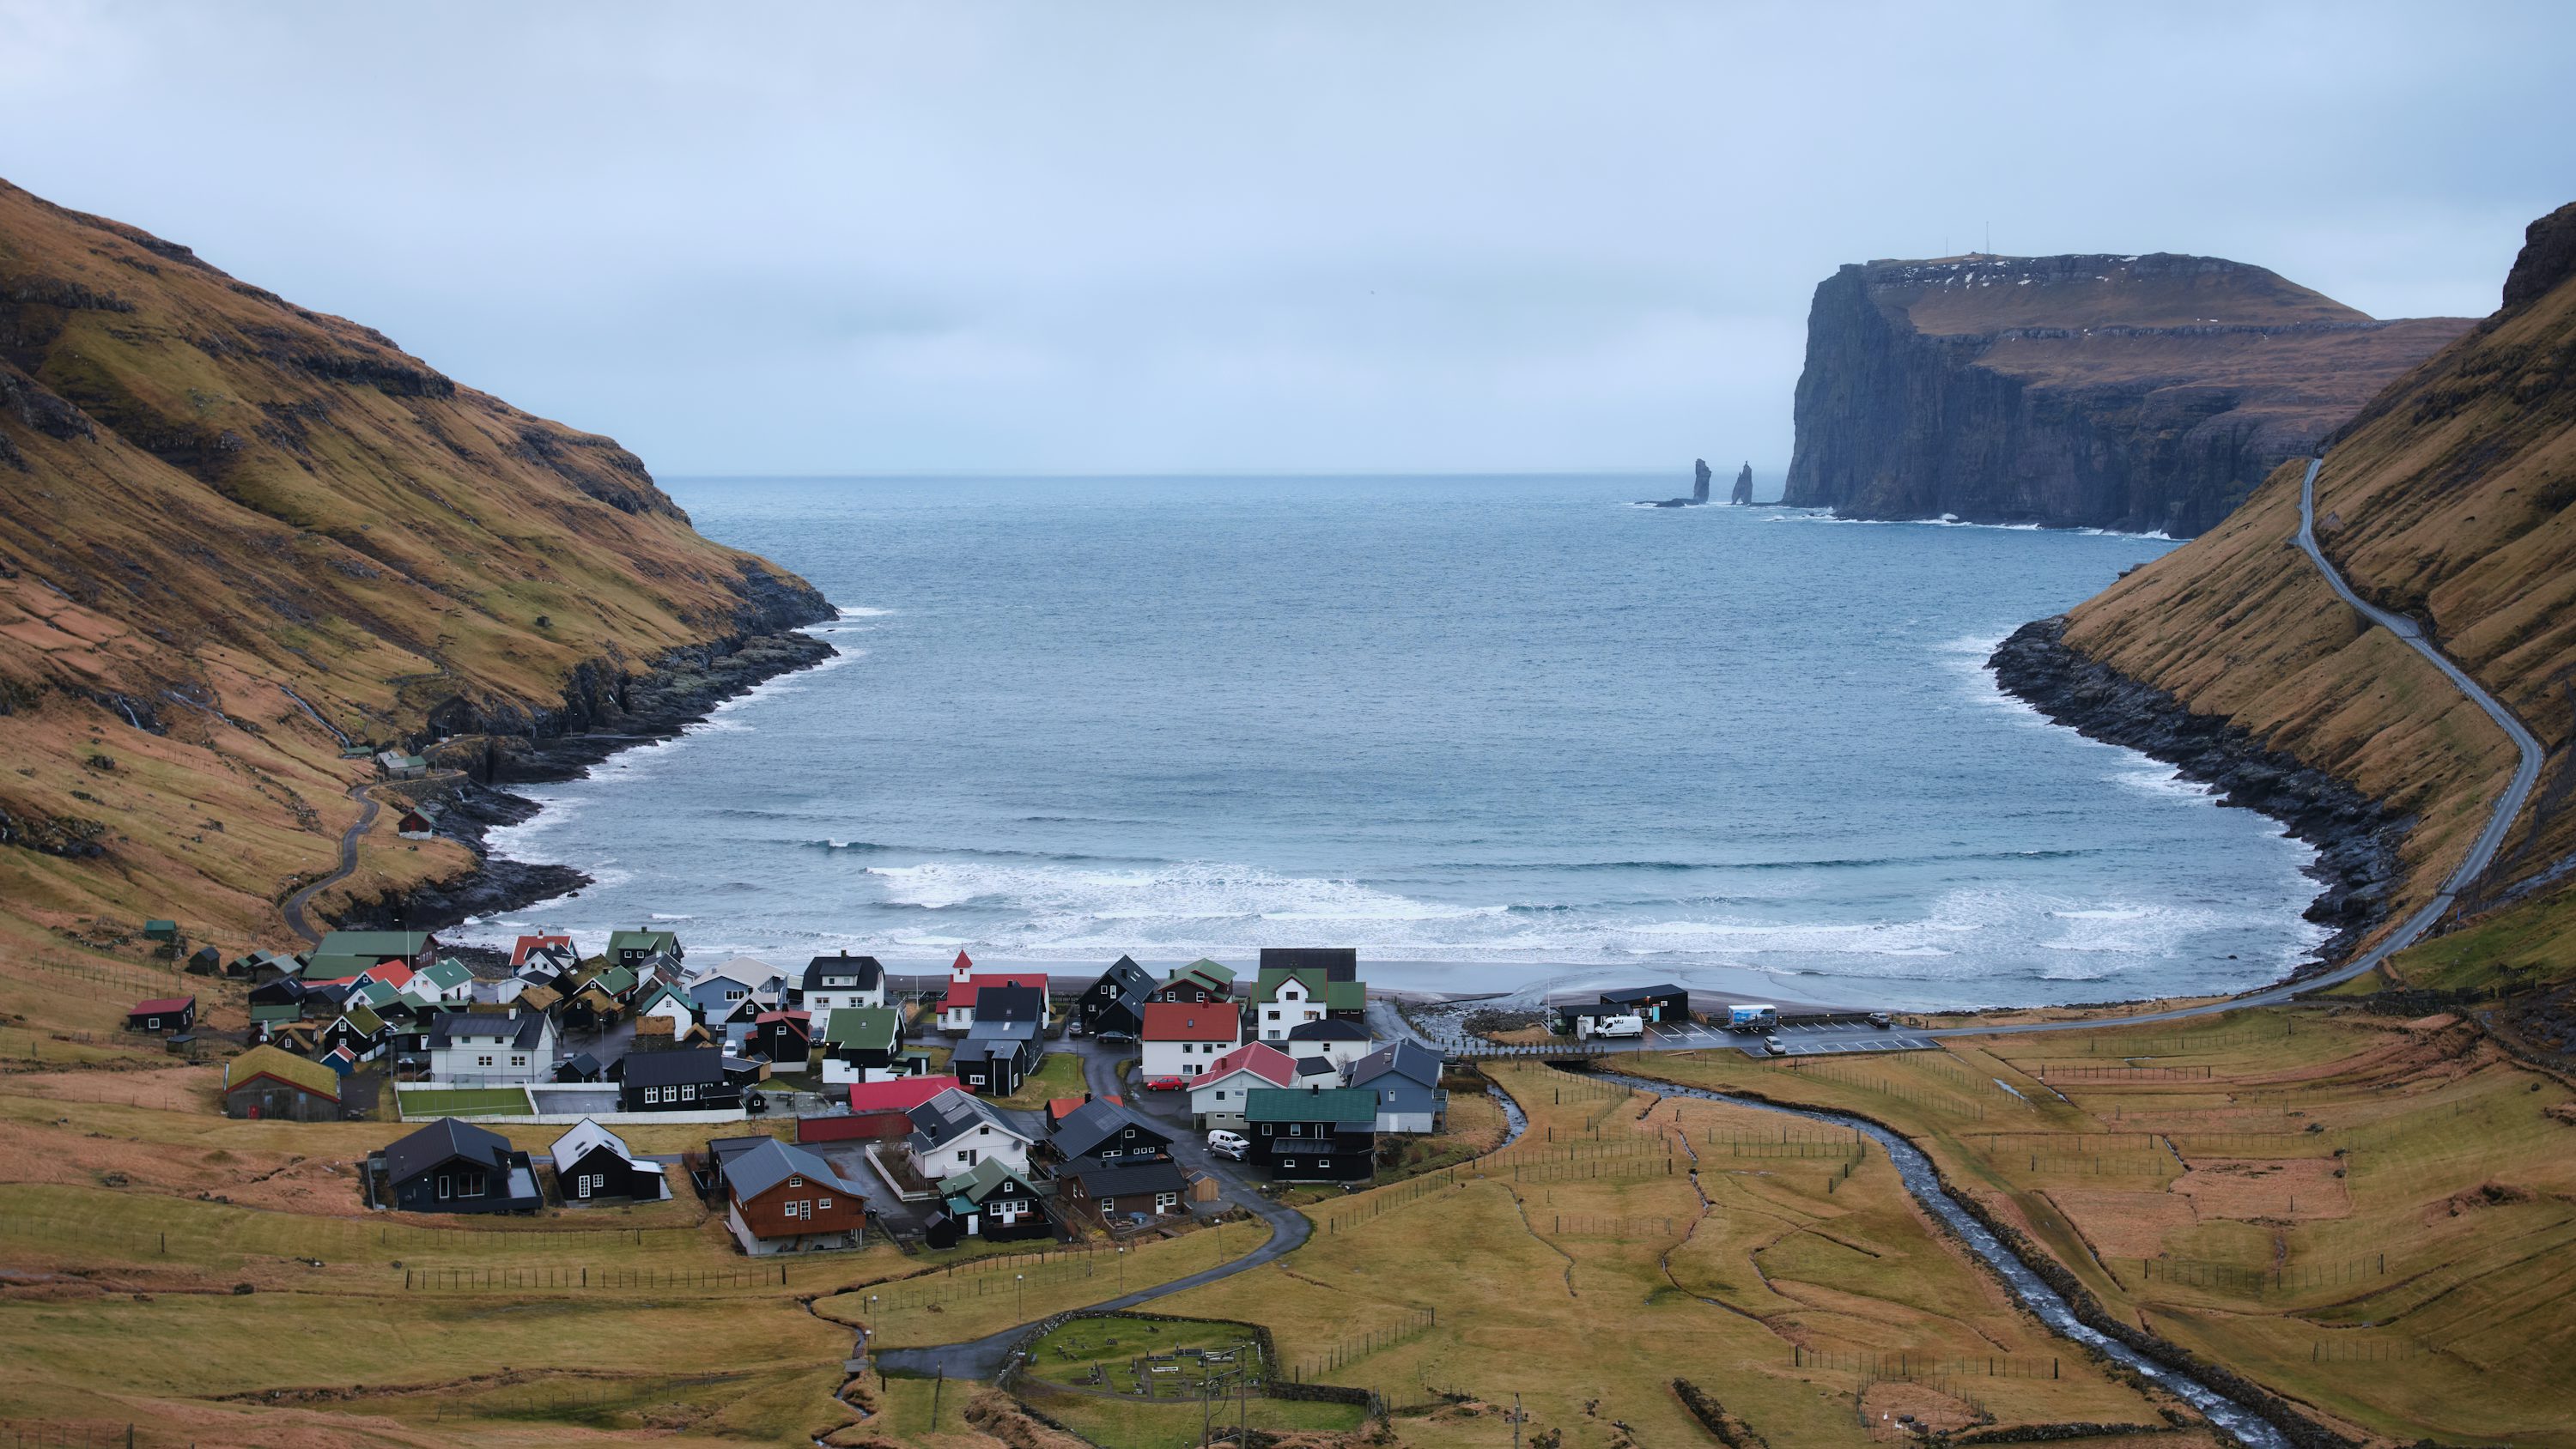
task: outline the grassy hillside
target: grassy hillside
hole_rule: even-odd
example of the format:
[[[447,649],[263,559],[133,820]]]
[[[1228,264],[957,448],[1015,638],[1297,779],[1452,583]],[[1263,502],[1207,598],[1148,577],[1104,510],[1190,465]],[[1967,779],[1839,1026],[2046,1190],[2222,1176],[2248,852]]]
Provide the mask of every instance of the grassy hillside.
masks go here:
[[[0,896],[49,925],[103,913],[187,914],[196,925],[243,933],[274,927],[274,905],[294,879],[329,867],[362,769],[337,760],[343,741],[416,737],[426,730],[548,725],[584,665],[613,682],[673,648],[805,622],[823,610],[819,595],[770,564],[701,539],[632,453],[455,383],[367,327],[302,309],[135,228],[66,210],[0,182],[0,726],[11,768],[0,776]],[[425,846],[419,858],[376,867],[393,878],[455,871],[462,853]]]
[[[2556,889],[2558,865],[2576,851],[2565,752],[2576,723],[2576,513],[2576,258],[2576,205],[2535,222],[2500,309],[2386,390],[2329,441],[2318,485],[2319,540],[2360,592],[2424,620],[2443,647],[2531,726],[2553,753],[2549,774],[2471,909],[2494,909]],[[2066,642],[2130,676],[2169,689],[2196,711],[2226,715],[2285,750],[2420,818],[2407,849],[2406,904],[2422,899],[2465,850],[2512,764],[2512,747],[2475,708],[2382,630],[2365,629],[2293,547],[2300,467],[2283,466],[2220,528],[2125,579],[2072,614]]]

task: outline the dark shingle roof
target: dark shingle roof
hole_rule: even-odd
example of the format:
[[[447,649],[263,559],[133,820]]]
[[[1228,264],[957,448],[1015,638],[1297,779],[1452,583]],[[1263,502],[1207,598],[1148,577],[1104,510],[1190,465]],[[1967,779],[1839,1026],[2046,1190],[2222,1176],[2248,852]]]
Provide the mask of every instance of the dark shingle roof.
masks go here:
[[[1606,1004],[1629,1004],[1651,999],[1677,997],[1688,998],[1687,989],[1678,985],[1666,983],[1649,986],[1602,992],[1599,999]]]
[[[1148,1192],[1183,1192],[1186,1186],[1177,1166],[1164,1159],[1106,1162],[1084,1156],[1068,1161],[1059,1171],[1059,1177],[1079,1181],[1086,1196],[1097,1198]]]
[[[446,1012],[439,1015],[429,1030],[429,1044],[433,1049],[450,1046],[454,1037],[484,1035],[506,1037],[513,1049],[533,1049],[544,1030],[547,1019],[542,1012],[524,1011],[514,1015],[489,1012]]]
[[[812,957],[802,979],[802,989],[809,991],[821,989],[820,983],[825,976],[849,975],[855,978],[855,990],[869,990],[879,985],[883,976],[883,966],[871,955],[836,955]]]
[[[461,1158],[499,1171],[508,1168],[513,1151],[506,1137],[452,1118],[443,1118],[393,1143],[383,1151],[388,1174],[399,1182],[446,1161]]]
[[[1085,1157],[1118,1138],[1123,1131],[1132,1127],[1156,1144],[1169,1144],[1171,1135],[1156,1127],[1122,1104],[1095,1099],[1069,1114],[1057,1124],[1051,1142],[1067,1158]]]
[[[909,1140],[917,1149],[933,1150],[978,1127],[989,1126],[1027,1141],[1027,1134],[1010,1125],[981,1100],[959,1089],[952,1088],[908,1110],[907,1115],[915,1129]]]
[[[690,1083],[706,1084],[720,1082],[724,1076],[720,1050],[712,1047],[630,1052],[623,1060],[623,1079],[627,1084],[641,1086],[662,1086]]]
[[[1289,1030],[1288,1037],[1289,1041],[1366,1041],[1370,1039],[1369,1031],[1359,1023],[1337,1018],[1325,1018],[1302,1023]]]
[[[979,1025],[988,1022],[1039,1022],[1045,1019],[1047,1007],[1047,993],[1034,987],[1017,985],[999,985],[980,988],[974,1003],[975,1020]]]
[[[722,1159],[726,1182],[737,1198],[750,1199],[795,1175],[859,1196],[858,1190],[839,1176],[822,1158],[802,1148],[790,1146],[774,1138],[762,1138],[746,1150]]]
[[[1370,1053],[1352,1064],[1350,1078],[1352,1086],[1362,1086],[1390,1073],[1424,1086],[1437,1085],[1444,1063],[1440,1056],[1410,1040],[1399,1040]]]

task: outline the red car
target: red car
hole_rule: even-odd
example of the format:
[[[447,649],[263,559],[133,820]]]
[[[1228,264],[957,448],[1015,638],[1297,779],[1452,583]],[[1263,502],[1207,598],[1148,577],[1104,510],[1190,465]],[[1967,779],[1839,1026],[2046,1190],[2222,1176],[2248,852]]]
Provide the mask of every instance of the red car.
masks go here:
[[[1182,1079],[1176,1075],[1147,1079],[1143,1084],[1146,1089],[1152,1091],[1176,1091],[1181,1089],[1183,1085]]]

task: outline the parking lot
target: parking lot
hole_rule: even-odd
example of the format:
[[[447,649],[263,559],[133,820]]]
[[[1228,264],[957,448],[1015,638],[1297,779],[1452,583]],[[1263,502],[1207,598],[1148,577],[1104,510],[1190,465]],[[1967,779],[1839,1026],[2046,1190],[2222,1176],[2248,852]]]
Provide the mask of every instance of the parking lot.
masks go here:
[[[1884,1029],[1861,1024],[1786,1024],[1775,1031],[1790,1056],[1821,1055],[1845,1055],[1937,1049],[1933,1040],[1902,1029]],[[1647,1029],[1645,1045],[1654,1050],[1737,1049],[1755,1056],[1765,1056],[1762,1033],[1740,1034],[1695,1023],[1650,1025]]]

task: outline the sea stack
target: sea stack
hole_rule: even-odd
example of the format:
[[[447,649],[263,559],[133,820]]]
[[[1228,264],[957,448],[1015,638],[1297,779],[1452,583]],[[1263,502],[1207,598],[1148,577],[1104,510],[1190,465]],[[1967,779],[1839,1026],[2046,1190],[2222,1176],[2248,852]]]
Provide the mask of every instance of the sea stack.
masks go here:
[[[1740,470],[1733,485],[1730,500],[1730,505],[1749,505],[1753,503],[1752,489],[1753,477],[1748,460]]]
[[[1695,485],[1693,502],[1703,505],[1709,503],[1712,478],[1712,471],[1704,459],[1695,459]]]

